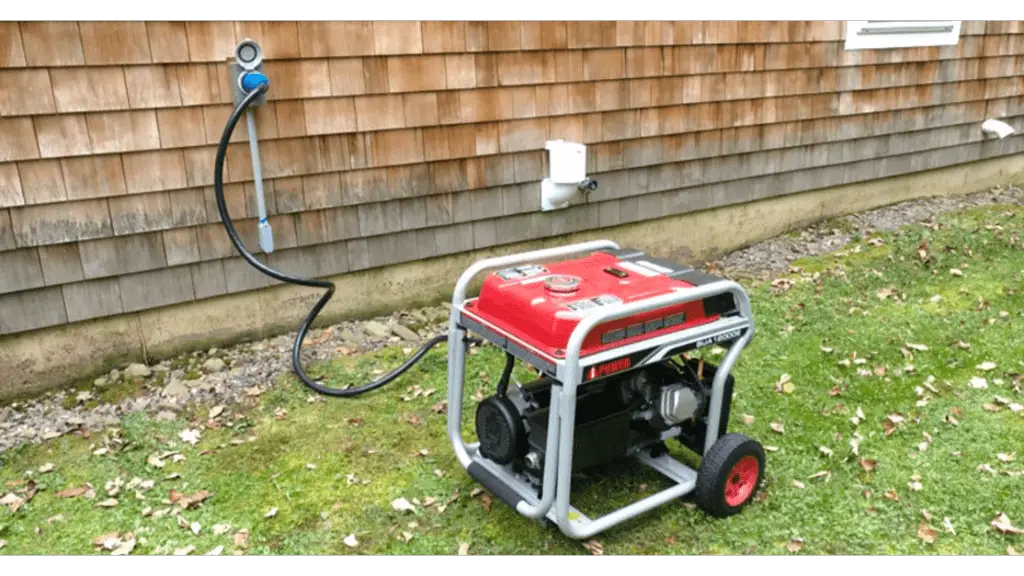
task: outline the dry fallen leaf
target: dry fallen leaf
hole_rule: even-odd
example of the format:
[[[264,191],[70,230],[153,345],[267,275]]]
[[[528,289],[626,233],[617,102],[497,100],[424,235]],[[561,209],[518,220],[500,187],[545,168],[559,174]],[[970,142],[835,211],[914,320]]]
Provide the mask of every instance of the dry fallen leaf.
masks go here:
[[[224,545],[218,545],[218,546],[206,553],[205,556],[220,556],[224,549]]]
[[[951,521],[948,517],[943,517],[943,525],[946,531],[954,535],[957,535]]]
[[[182,548],[175,549],[173,552],[173,555],[178,556],[183,556],[191,554],[195,549],[195,545],[189,545]]]
[[[755,421],[755,417],[752,415],[744,414],[742,419],[744,424],[748,426],[752,426]]]
[[[355,548],[360,544],[354,534],[350,534],[345,537],[343,541],[345,545],[351,548]]]
[[[25,500],[12,493],[9,493],[0,499],[0,504],[8,506],[10,511],[12,514],[18,511],[25,502]]]
[[[794,479],[791,484],[796,488],[800,489],[804,489],[805,487],[804,483]]]
[[[861,459],[860,462],[861,467],[867,472],[871,472],[875,469],[877,465],[877,461],[870,459]]]
[[[784,424],[780,421],[776,420],[770,424],[770,428],[775,432],[780,434],[784,434]]]
[[[976,389],[988,389],[988,384],[986,379],[981,377],[972,377],[969,383],[970,387]]]
[[[176,503],[183,509],[188,509],[196,507],[211,496],[213,495],[206,490],[202,490],[190,495],[186,495],[171,489],[169,493],[169,499],[171,503]]]
[[[918,537],[925,542],[930,544],[935,542],[935,539],[937,535],[937,532],[929,526],[926,521],[922,520],[919,526],[918,533]]]
[[[993,528],[1004,534],[1024,534],[1024,530],[1014,527],[1009,517],[1004,513],[999,513],[990,523]]]
[[[983,362],[983,363],[976,365],[976,369],[983,371],[990,371],[996,368],[998,366],[994,362],[988,361]]]
[[[55,469],[55,465],[51,463],[44,463],[39,469],[39,473],[44,473],[42,474],[48,473],[54,470]]]
[[[774,389],[777,392],[786,394],[790,394],[794,392],[795,386],[791,380],[791,375],[784,373],[776,383]]]
[[[600,543],[595,540],[590,540],[582,544],[584,547],[594,555],[603,555],[604,551],[603,547]]]
[[[278,511],[278,507],[274,507],[269,510],[269,511],[265,513],[264,518],[271,518],[275,517]]]
[[[1013,462],[1015,459],[1015,452],[1011,453],[997,453],[997,457],[1001,462],[1006,463]]]
[[[1020,554],[1012,547],[1014,546],[1008,546],[1007,549],[1007,555],[1016,556]],[[0,544],[0,548],[3,548],[2,544]]]
[[[208,417],[211,421],[215,419],[222,414],[225,410],[225,406],[221,405],[217,405],[210,409]]]
[[[109,508],[110,507],[116,507],[118,504],[118,500],[113,498],[108,499],[97,503],[96,506],[101,507]]]
[[[793,538],[787,543],[786,548],[789,552],[794,553],[799,552],[802,548],[804,541],[802,538]]]
[[[184,442],[194,446],[198,443],[201,438],[201,432],[196,429],[186,429],[179,433],[179,438]]]
[[[461,556],[468,555],[470,544],[467,542],[460,542],[457,553]]]
[[[123,542],[112,551],[110,555],[115,556],[129,555],[134,549],[136,545],[136,540],[133,538]]]
[[[90,489],[84,485],[79,487],[74,487],[65,489],[58,492],[55,495],[62,498],[72,498],[84,495]]]
[[[415,508],[406,498],[402,497],[392,500],[391,504],[392,508],[397,511],[410,511],[414,512]]]
[[[954,276],[961,277],[963,276],[963,272],[958,269],[954,268],[949,270],[949,273]]]
[[[244,545],[247,541],[249,533],[247,529],[242,529],[237,532],[233,537],[233,542],[236,547],[240,547]]]

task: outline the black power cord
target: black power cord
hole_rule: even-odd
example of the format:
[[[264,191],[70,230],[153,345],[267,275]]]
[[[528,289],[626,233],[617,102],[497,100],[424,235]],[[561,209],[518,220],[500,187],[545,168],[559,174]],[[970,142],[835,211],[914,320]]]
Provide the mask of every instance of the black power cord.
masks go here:
[[[336,287],[334,283],[326,280],[300,278],[279,272],[265,265],[246,249],[231,221],[224,198],[223,185],[223,171],[227,148],[234,130],[241,116],[253,101],[268,89],[267,83],[261,83],[246,95],[234,110],[227,121],[218,146],[214,170],[214,185],[216,199],[220,216],[229,237],[236,249],[248,263],[262,273],[282,282],[303,286],[327,289],[326,293],[319,299],[300,326],[292,351],[292,362],[294,371],[302,382],[311,389],[321,394],[336,397],[354,397],[381,387],[393,381],[414,365],[433,347],[447,340],[447,335],[439,335],[429,340],[401,366],[379,379],[358,387],[341,389],[328,387],[311,379],[305,372],[301,365],[301,346],[311,324],[334,294]]]

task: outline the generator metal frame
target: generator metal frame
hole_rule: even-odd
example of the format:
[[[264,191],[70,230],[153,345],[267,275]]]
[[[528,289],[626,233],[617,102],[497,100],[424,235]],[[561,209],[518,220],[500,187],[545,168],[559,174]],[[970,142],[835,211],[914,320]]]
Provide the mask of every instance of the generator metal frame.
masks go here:
[[[480,320],[467,321],[464,315],[467,289],[474,278],[482,272],[528,263],[536,263],[593,251],[621,248],[607,239],[478,260],[461,275],[453,291],[448,336],[448,434],[458,460],[470,476],[522,515],[541,522],[548,519],[570,538],[585,539],[691,492],[696,489],[697,471],[667,454],[655,457],[644,450],[632,457],[674,481],[674,485],[592,520],[570,504],[577,390],[581,386],[585,368],[612,359],[650,349],[651,353],[629,370],[658,362],[671,355],[713,344],[729,346],[713,378],[703,454],[707,454],[719,437],[725,383],[740,353],[754,336],[754,324],[748,294],[734,281],[722,280],[640,301],[603,307],[588,313],[573,330],[563,359],[554,359],[545,453],[540,498],[536,496],[536,488],[506,466],[499,465],[479,454],[479,442],[466,443],[462,435],[465,368],[468,347],[467,332],[480,324]],[[581,347],[588,334],[600,324],[668,306],[704,299],[726,293],[733,295],[737,313],[707,323],[580,358]],[[500,326],[483,326],[477,335],[497,345],[523,362],[535,365],[541,353],[531,352],[529,346],[503,334]],[[671,437],[674,429],[665,433],[664,438]]]

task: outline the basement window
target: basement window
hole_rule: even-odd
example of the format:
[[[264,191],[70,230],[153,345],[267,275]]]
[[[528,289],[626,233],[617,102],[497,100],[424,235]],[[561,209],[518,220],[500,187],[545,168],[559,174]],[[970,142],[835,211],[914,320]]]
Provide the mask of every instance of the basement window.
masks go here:
[[[959,41],[961,21],[847,21],[845,45],[845,50],[906,48],[956,45]]]

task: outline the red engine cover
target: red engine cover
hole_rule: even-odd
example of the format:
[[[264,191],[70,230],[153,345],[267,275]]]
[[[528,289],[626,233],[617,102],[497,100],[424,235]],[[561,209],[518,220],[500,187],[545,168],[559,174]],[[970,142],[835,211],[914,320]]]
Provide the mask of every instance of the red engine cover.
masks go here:
[[[582,258],[544,265],[508,269],[489,274],[484,281],[479,297],[465,304],[465,312],[554,360],[563,358],[571,334],[588,308],[620,302],[629,303],[662,295],[681,288],[692,288],[693,284],[665,274],[673,271],[643,260],[623,260],[611,253],[598,252]],[[701,300],[654,310],[596,326],[584,341],[581,357],[716,320],[718,315],[707,315]]]

